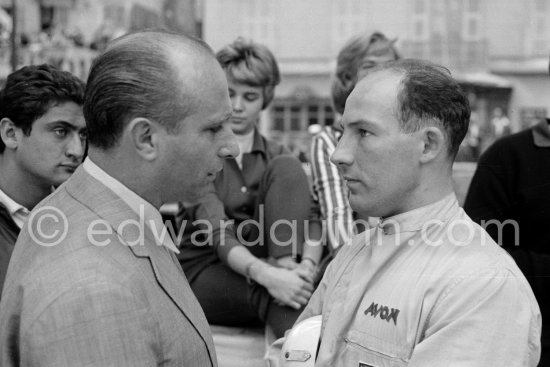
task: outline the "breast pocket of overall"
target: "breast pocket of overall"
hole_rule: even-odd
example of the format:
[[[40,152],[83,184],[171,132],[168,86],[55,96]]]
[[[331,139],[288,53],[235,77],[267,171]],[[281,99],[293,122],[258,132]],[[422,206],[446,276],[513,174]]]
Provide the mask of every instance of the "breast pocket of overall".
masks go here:
[[[412,348],[405,343],[403,344],[387,341],[359,330],[350,330],[345,339],[346,345],[344,355],[345,362],[343,365],[351,367],[398,367],[407,366],[411,354]]]

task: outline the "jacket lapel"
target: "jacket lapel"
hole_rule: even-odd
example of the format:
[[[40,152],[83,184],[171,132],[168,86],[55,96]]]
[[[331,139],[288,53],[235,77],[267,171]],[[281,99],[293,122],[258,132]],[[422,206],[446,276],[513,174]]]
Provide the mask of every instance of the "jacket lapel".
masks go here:
[[[103,219],[109,223],[123,244],[129,248],[136,257],[149,258],[157,282],[167,295],[174,302],[205,342],[211,359],[214,365],[216,360],[211,333],[202,309],[192,291],[178,261],[167,248],[161,245],[157,246],[152,232],[128,206],[124,201],[113,192],[86,172],[83,167],[79,167],[70,179],[63,185],[68,193]]]

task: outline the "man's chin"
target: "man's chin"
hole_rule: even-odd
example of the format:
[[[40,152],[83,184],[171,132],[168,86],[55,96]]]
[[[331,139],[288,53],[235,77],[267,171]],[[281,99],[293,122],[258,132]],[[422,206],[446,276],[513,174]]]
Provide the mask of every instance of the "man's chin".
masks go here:
[[[51,179],[51,186],[57,187],[59,186],[69,179],[72,175],[72,173],[64,171],[55,176],[55,177]]]
[[[349,200],[350,206],[353,211],[357,213],[360,217],[365,218],[374,216],[377,211],[373,204],[374,203],[365,202],[364,197],[363,199],[359,196],[350,195]]]

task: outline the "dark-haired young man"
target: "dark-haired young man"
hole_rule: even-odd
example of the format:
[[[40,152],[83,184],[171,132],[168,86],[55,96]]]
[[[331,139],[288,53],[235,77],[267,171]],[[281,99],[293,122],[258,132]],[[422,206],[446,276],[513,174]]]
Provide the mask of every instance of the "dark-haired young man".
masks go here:
[[[40,201],[52,192],[52,188],[61,184],[73,173],[82,160],[84,154],[86,141],[86,128],[82,110],[84,95],[84,83],[68,72],[61,71],[50,65],[25,66],[9,75],[3,89],[0,93],[0,288],[2,288],[10,257],[18,235],[30,211]]]
[[[328,267],[323,279],[298,321],[322,314],[322,331],[316,366],[536,366],[540,355],[541,316],[538,306],[529,284],[511,257],[495,243],[487,233],[470,219],[459,206],[452,185],[452,165],[459,146],[467,131],[470,112],[468,102],[458,84],[444,68],[421,60],[400,60],[386,63],[370,70],[359,82],[347,100],[342,121],[344,131],[332,158],[347,183],[351,207],[361,215],[381,218],[377,226],[355,237],[351,243],[344,246]]]

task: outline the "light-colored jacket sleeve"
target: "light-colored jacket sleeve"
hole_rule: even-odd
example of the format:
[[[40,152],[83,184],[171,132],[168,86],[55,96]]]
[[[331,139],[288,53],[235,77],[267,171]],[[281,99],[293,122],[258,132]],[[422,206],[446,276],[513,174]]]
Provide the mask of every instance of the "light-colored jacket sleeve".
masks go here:
[[[536,301],[529,289],[526,280],[512,274],[507,270],[489,268],[460,279],[448,291],[434,307],[430,315],[420,343],[416,346],[408,365],[409,367],[432,366],[537,366],[540,355],[541,315]]]
[[[157,358],[160,350],[157,346],[159,333],[151,315],[151,311],[144,300],[138,299],[122,286],[106,282],[91,281],[82,283],[77,287],[69,288],[42,309],[39,315],[32,319],[28,325],[21,325],[22,335],[20,335],[20,366],[62,367],[85,366],[156,366],[159,362]]]

